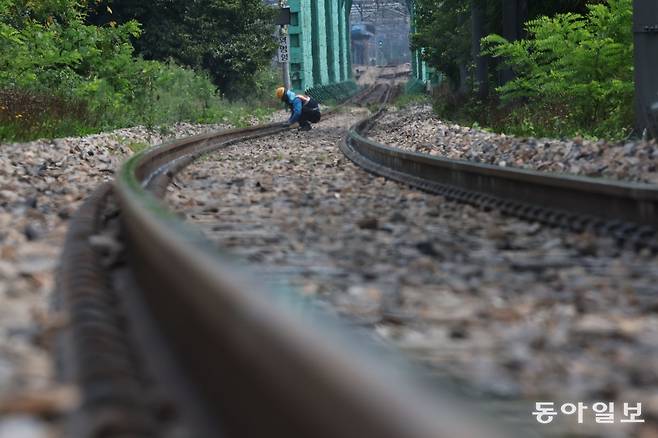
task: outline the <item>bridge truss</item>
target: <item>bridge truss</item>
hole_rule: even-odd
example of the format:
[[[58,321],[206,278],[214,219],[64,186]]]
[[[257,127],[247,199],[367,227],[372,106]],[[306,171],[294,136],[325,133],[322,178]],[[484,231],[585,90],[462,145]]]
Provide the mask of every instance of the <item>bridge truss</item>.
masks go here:
[[[352,25],[356,27],[357,33],[353,26],[352,59],[355,65],[376,65],[399,64],[410,61],[409,44],[410,18],[411,13],[410,6],[411,0],[353,0],[350,18]],[[372,33],[372,37],[355,38],[362,27]]]

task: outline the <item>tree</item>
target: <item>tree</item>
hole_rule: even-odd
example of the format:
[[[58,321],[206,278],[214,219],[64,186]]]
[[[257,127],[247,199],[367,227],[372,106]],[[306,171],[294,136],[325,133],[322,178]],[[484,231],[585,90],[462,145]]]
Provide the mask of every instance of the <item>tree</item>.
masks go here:
[[[467,2],[456,0],[416,0],[415,7],[416,30],[412,37],[412,49],[423,49],[425,60],[445,74],[461,93],[467,93],[473,84],[477,85],[478,92],[483,96],[487,94],[489,78],[489,59],[480,56],[479,42],[482,37],[493,32],[500,32],[500,6],[498,0],[472,0]],[[473,72],[475,75],[474,80],[470,80]]]
[[[415,6],[415,18],[416,30],[411,39],[413,50],[421,50],[425,60],[442,72],[462,91],[467,91],[468,68],[471,61],[470,48],[470,29],[468,25],[470,21],[470,3],[459,0],[447,0],[439,2],[432,0],[417,0]]]
[[[487,53],[501,59],[516,72],[516,78],[498,89],[504,101],[526,101],[533,110],[551,116],[553,122],[571,126],[598,136],[605,136],[617,134],[632,125],[633,68],[632,0],[608,0],[601,4],[588,4],[587,14],[565,13],[551,17],[543,16],[527,22],[528,39],[509,41],[498,35],[491,35],[483,40]]]
[[[489,60],[481,54],[481,50],[480,43],[481,39],[485,37],[485,14],[486,0],[471,0],[471,54],[474,60],[475,66],[475,83],[477,87],[477,93],[480,98],[485,98],[488,93],[488,68]]]
[[[502,36],[509,41],[517,41],[523,37],[523,24],[527,21],[528,13],[528,0],[502,0],[502,28]],[[503,84],[508,82],[514,79],[514,72],[509,68],[501,70],[501,80]]]
[[[488,34],[502,34],[510,41],[516,41],[524,36],[523,25],[527,20],[545,15],[550,16],[564,12],[587,13],[587,4],[600,3],[605,0],[539,0],[535,1],[521,0],[415,0],[416,31],[412,36],[412,49],[423,49],[425,60],[445,74],[462,93],[471,90],[471,82],[475,85],[479,95],[483,98],[487,93],[488,83],[491,79],[490,72],[490,63],[495,66],[496,60],[481,56],[479,40]],[[510,69],[502,71],[498,82],[503,83],[513,79]],[[469,80],[474,73],[473,81]]]
[[[542,16],[547,16],[551,17],[559,13],[577,13],[582,14],[587,12],[587,5],[590,4],[605,3],[605,0],[543,0],[541,1],[528,1],[528,18],[533,19]]]
[[[236,98],[248,93],[254,82],[254,74],[269,64],[276,48],[274,37],[274,10],[259,0],[197,0],[193,1],[151,0],[136,2],[129,0],[102,0],[90,6],[92,10],[92,21],[99,24],[115,21],[119,23],[134,19],[142,24],[143,33],[140,39],[134,42],[137,50],[145,59],[162,60],[172,59],[187,66],[207,70],[224,95],[230,98]]]

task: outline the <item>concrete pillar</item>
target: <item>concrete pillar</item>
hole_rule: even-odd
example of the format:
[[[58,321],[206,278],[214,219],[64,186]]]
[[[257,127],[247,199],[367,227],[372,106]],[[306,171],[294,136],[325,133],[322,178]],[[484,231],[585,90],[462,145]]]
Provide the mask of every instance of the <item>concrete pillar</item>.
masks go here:
[[[330,83],[340,82],[340,41],[339,24],[338,7],[336,0],[325,0],[327,40],[327,59],[329,79]]]
[[[312,16],[312,38],[313,60],[313,78],[314,86],[327,84],[329,82],[327,60],[327,34],[326,30],[327,24],[326,19],[325,4],[324,0],[312,0],[312,6],[311,10]]]

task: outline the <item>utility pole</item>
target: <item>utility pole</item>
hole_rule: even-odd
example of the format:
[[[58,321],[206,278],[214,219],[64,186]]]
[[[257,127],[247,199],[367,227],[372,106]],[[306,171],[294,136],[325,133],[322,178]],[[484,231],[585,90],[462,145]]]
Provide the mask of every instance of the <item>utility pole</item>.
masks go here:
[[[289,67],[289,61],[290,57],[289,53],[289,42],[287,25],[290,24],[290,10],[287,6],[287,0],[278,0],[278,3],[281,13],[278,24],[279,24],[279,53],[278,60],[282,67],[282,75],[284,86],[287,90],[291,89],[291,83]],[[287,8],[287,19],[286,21],[284,12]]]
[[[648,134],[658,139],[658,82],[655,78],[658,78],[658,2],[654,0],[634,0],[634,22],[633,26],[635,54],[635,115],[637,132],[642,135]]]
[[[523,36],[523,26],[528,17],[528,0],[502,0],[503,24],[503,37],[510,41],[510,42],[520,40]],[[503,84],[507,83],[515,78],[513,71],[509,68],[505,68],[501,73],[501,77]]]
[[[477,87],[477,93],[480,98],[485,98],[488,94],[488,59],[481,54],[481,45],[480,41],[485,35],[484,0],[471,0],[472,42],[471,41],[472,50],[472,55],[476,65],[475,80]]]

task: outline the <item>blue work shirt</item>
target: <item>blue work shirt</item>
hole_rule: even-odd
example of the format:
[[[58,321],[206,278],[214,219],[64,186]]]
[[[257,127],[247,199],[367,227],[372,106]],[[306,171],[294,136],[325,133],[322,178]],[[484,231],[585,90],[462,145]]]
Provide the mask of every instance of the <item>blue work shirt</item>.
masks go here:
[[[296,122],[300,119],[302,112],[303,103],[301,98],[297,96],[294,92],[288,90],[286,94],[286,101],[291,108],[292,113],[289,119],[288,123],[292,124]]]

